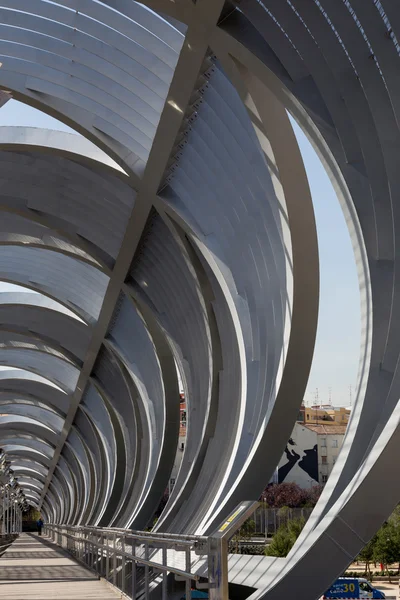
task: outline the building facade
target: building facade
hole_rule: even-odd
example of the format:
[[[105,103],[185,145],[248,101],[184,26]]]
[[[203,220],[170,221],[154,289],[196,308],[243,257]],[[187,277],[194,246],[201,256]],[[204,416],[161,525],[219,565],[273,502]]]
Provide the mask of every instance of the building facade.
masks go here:
[[[317,425],[306,425],[305,428],[314,433],[317,437],[318,474],[318,482],[323,485],[327,482],[329,476],[336,462],[342,444],[346,430],[346,425],[328,425],[319,424]]]
[[[303,405],[300,409],[298,417],[299,422],[309,425],[322,424],[328,426],[347,425],[350,417],[351,408],[341,407],[333,407],[330,405],[317,405],[309,407]]]
[[[308,488],[319,483],[318,474],[318,438],[317,433],[301,423],[296,423],[283,455],[278,466],[278,482],[296,483],[303,488]]]
[[[325,484],[336,462],[345,435],[346,425],[324,424],[305,424],[297,422],[294,428],[278,467],[278,482],[296,483],[303,488],[308,488],[318,484]],[[334,411],[340,416],[347,414],[340,410]]]

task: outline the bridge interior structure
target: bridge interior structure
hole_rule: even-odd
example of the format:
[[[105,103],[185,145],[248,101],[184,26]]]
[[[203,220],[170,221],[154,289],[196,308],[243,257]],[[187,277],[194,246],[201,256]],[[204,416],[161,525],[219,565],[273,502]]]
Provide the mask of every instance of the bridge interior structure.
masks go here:
[[[262,558],[249,569],[249,557],[230,558],[229,580],[245,586],[252,571],[251,599],[318,598],[369,540],[400,499],[400,482],[392,473],[400,442],[399,299],[400,168],[400,10],[395,0],[0,0],[0,87],[2,104],[14,99],[34,107],[70,126],[76,134],[37,128],[4,126],[0,128],[0,280],[26,290],[0,292],[0,443],[24,497],[53,526],[145,531],[151,526],[170,477],[179,437],[179,379],[187,401],[187,440],[175,486],[151,533],[155,535],[210,537],[242,501],[256,500],[271,478],[288,439],[304,395],[313,356],[318,315],[319,273],[318,246],[312,201],[302,160],[288,115],[295,119],[311,142],[331,178],[347,222],[355,254],[361,297],[362,338],[356,398],[342,451],[315,510],[287,559]],[[298,585],[312,571],[306,587]]]

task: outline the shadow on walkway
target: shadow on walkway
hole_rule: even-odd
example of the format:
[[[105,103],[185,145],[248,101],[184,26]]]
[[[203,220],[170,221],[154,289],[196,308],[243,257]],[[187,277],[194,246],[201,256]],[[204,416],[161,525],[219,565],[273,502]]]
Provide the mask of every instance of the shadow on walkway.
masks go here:
[[[0,559],[0,598],[7,600],[35,599],[46,600],[54,599],[61,600],[91,598],[98,600],[113,600],[122,596],[100,580],[97,574],[82,566],[60,547],[52,543],[50,539],[36,534],[24,533],[12,543]]]

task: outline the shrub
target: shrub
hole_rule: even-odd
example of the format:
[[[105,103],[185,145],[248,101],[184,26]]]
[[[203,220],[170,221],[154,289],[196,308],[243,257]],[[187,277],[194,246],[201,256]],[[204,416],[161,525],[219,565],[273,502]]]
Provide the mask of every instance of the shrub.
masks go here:
[[[273,538],[271,544],[266,547],[265,553],[267,556],[286,557],[296,541],[304,526],[305,520],[302,518],[288,521],[288,522],[280,526]]]
[[[290,508],[313,507],[317,502],[322,490],[322,486],[316,485],[309,489],[302,489],[295,483],[282,483],[278,484],[272,484],[267,487],[262,495],[262,499],[269,508],[279,508],[286,507]]]

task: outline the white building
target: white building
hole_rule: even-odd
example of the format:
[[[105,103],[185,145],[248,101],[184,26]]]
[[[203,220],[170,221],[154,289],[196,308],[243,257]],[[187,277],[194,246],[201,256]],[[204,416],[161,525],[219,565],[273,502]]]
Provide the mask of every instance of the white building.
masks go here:
[[[336,462],[344,437],[346,430],[346,426],[342,425],[332,426],[327,426],[320,424],[322,425],[308,425],[306,427],[316,433],[318,441],[318,475],[319,483],[325,484]]]
[[[308,488],[318,484],[325,484],[332,470],[341,447],[347,426],[335,425],[326,426],[321,424],[311,425],[296,423],[289,441],[278,467],[278,482],[294,482],[302,488]]]

